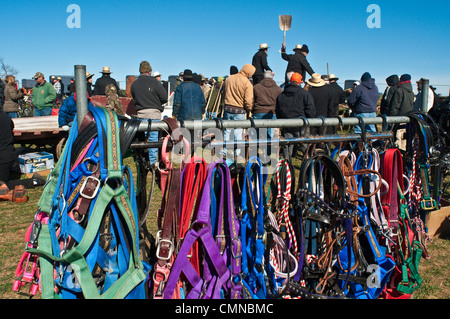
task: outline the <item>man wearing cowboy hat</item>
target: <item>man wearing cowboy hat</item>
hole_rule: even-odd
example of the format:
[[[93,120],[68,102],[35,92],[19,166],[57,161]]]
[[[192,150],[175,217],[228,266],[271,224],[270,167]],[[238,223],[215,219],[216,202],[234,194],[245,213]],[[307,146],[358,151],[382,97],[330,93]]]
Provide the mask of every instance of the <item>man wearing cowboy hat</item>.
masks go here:
[[[116,87],[118,93],[119,91],[119,87],[115,79],[114,79],[110,76],[111,74],[110,67],[106,66],[101,70],[102,75],[95,83],[93,93],[93,95],[105,95],[105,89],[108,84],[114,84]]]
[[[267,58],[268,44],[266,43],[262,43],[264,44],[260,44],[258,52],[255,53],[252,60],[252,64],[255,68],[256,69],[254,74],[253,75],[252,80],[253,78],[253,84],[255,85],[262,81],[264,77],[264,72],[267,71],[272,71],[270,67],[268,65]]]
[[[339,109],[342,104],[342,107],[346,107],[346,95],[344,90],[343,89],[337,82],[339,78],[334,75],[335,74],[330,74],[328,79],[329,83],[328,88],[331,93],[333,101],[333,109],[335,110],[335,114],[331,117],[335,117],[339,116]],[[330,127],[330,133],[336,133],[338,128],[337,126],[334,126]]]
[[[345,104],[345,98],[346,100],[344,89],[336,82],[340,79],[333,74],[329,74],[329,87],[331,90],[336,103],[337,101],[338,106],[341,104]]]
[[[93,95],[93,91],[92,87],[93,83],[93,76],[95,75],[88,73],[90,72],[86,72],[87,89],[87,92],[90,97]]]
[[[157,80],[161,82],[161,75],[159,71],[155,71],[153,74],[153,77]]]
[[[307,89],[313,98],[316,112],[315,116],[318,117],[322,116],[326,118],[335,116],[335,111],[332,97],[331,92],[326,84],[325,80],[317,73],[313,73],[312,77],[307,80],[307,84],[305,89]],[[311,127],[311,134],[316,134],[321,135],[325,133],[325,126],[320,127]]]
[[[62,90],[61,86],[60,77],[51,76],[51,78],[52,84],[56,92],[56,103],[61,102],[62,100]]]
[[[34,87],[31,96],[32,102],[34,109],[34,116],[47,116],[51,115],[53,105],[56,98],[56,92],[52,84],[46,82],[43,73],[37,72],[33,78],[38,83]]]
[[[284,42],[281,51],[281,55],[284,60],[289,62],[286,69],[286,74],[289,72],[296,72],[303,76],[302,77],[304,80],[307,71],[309,75],[312,75],[314,72],[306,58],[309,53],[309,49],[306,44],[300,45],[296,45],[293,50],[295,53],[290,55],[286,54],[286,48]],[[284,77],[287,84],[289,81],[287,76]]]

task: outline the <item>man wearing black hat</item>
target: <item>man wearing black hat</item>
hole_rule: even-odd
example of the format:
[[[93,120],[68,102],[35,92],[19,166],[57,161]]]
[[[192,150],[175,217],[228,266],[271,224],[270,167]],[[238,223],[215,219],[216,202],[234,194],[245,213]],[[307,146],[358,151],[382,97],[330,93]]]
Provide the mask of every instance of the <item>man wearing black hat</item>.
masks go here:
[[[105,66],[102,70],[102,76],[95,82],[94,89],[92,94],[95,95],[105,95],[105,89],[108,84],[113,84],[116,88],[117,92],[119,92],[119,87],[116,81],[116,80],[111,77],[111,72],[109,67]]]
[[[414,99],[414,95],[411,83],[411,76],[408,74],[404,74],[400,77],[400,81],[397,86],[397,90],[395,92],[393,98],[392,96],[391,104],[388,115],[391,116],[401,116],[405,114],[413,109]]]
[[[236,66],[232,65],[230,68],[230,75],[236,74],[240,71],[239,70]]]
[[[272,70],[269,66],[267,60],[267,52],[269,47],[268,47],[267,43],[262,43],[264,44],[260,44],[258,52],[255,53],[252,60],[252,65],[256,68],[255,72],[252,77],[253,81],[254,86],[255,85],[262,81],[264,77],[264,72],[267,71],[272,71]]]
[[[191,70],[187,69],[183,71],[183,81],[177,87],[174,94],[173,109],[172,113],[173,117],[178,119],[185,120],[201,120],[206,106],[204,95],[200,85],[194,81],[194,75]]]
[[[293,50],[295,53],[290,55],[286,54],[286,50],[285,43],[283,43],[281,51],[281,55],[284,60],[289,61],[286,70],[286,74],[290,72],[294,72],[298,73],[302,75],[302,79],[305,79],[306,71],[311,76],[314,72],[306,58],[309,53],[309,49],[306,44],[300,45],[296,45]],[[287,75],[284,77],[287,84],[289,81]]]
[[[349,96],[348,101],[349,106],[352,111],[352,116],[364,118],[371,117],[375,117],[376,115],[378,99],[379,99],[379,93],[378,88],[375,83],[375,79],[370,76],[372,75],[368,72],[365,72],[361,77],[361,84],[356,87]],[[376,132],[376,128],[374,124],[365,125],[365,130],[368,132]],[[358,124],[354,128],[354,132],[357,134],[361,133],[361,128]]]

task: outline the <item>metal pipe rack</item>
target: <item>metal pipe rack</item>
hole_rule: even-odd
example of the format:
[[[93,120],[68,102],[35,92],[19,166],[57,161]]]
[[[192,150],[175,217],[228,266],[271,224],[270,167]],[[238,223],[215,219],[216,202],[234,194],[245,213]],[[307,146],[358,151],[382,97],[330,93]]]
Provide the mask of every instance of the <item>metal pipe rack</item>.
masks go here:
[[[363,119],[355,117],[315,118],[279,119],[272,120],[256,119],[251,118],[244,120],[224,120],[220,119],[201,121],[203,120],[182,121],[178,121],[178,127],[192,131],[199,130],[218,129],[222,131],[228,129],[290,128],[332,126],[345,126],[366,125],[373,124],[377,125],[382,124],[383,128],[382,132],[363,134],[343,134],[325,135],[321,136],[313,135],[295,138],[281,139],[273,139],[270,141],[266,139],[234,141],[203,141],[202,146],[209,144],[212,146],[228,145],[233,144],[236,146],[255,146],[272,142],[278,143],[280,146],[289,144],[302,143],[335,142],[356,140],[361,139],[384,139],[393,137],[392,132],[383,130],[387,124],[398,124],[409,123],[409,117],[405,116],[378,116]],[[82,65],[75,65],[74,69],[76,81],[77,105],[77,110],[78,126],[80,126],[82,120],[88,109],[87,92],[87,84],[85,80],[86,66]],[[146,119],[140,119],[140,123],[138,129],[139,132],[158,131],[164,131],[169,132],[170,128],[166,122]],[[130,148],[152,148],[161,146],[163,142],[147,142],[145,143],[135,143],[131,144]]]
[[[385,117],[380,116],[371,118],[364,118],[361,123],[359,118],[353,117],[343,118],[339,119],[335,118],[284,119],[268,120],[251,119],[235,121],[229,120],[190,121],[178,122],[179,127],[189,130],[208,130],[215,129],[221,131],[228,128],[232,129],[242,128],[240,129],[279,128],[288,128],[310,126],[310,127],[333,126],[347,126],[375,124],[382,124],[383,126],[389,124],[400,124],[409,123],[409,118],[406,116],[399,116]],[[217,147],[229,145],[236,147],[248,147],[266,145],[270,143],[275,143],[281,146],[292,144],[307,143],[322,143],[350,141],[363,139],[368,140],[387,139],[395,137],[392,131],[387,130],[382,132],[372,133],[367,133],[363,136],[359,134],[352,133],[346,134],[310,135],[293,138],[246,140],[235,141],[205,140],[196,145],[204,147],[208,145],[211,147]],[[154,121],[142,120],[139,127],[138,131],[169,131],[169,126],[163,121]],[[156,142],[145,142],[131,143],[130,149],[143,148],[156,148],[162,146],[162,141]]]
[[[235,129],[239,128],[243,129],[250,128],[291,128],[308,126],[312,127],[331,126],[354,126],[360,124],[360,120],[356,117],[347,117],[343,118],[310,118],[306,119],[302,118],[292,119],[282,119],[268,120],[258,119],[236,120],[209,120],[203,121],[199,120],[183,121],[177,121],[180,128],[185,128],[189,130],[193,130],[198,129],[202,130],[215,128],[220,129],[234,128]],[[362,122],[366,125],[373,124],[398,124],[409,123],[409,117],[405,116],[388,116],[386,117],[378,116],[374,117],[364,118]],[[169,125],[163,121],[159,121],[142,119],[138,131],[169,131]]]

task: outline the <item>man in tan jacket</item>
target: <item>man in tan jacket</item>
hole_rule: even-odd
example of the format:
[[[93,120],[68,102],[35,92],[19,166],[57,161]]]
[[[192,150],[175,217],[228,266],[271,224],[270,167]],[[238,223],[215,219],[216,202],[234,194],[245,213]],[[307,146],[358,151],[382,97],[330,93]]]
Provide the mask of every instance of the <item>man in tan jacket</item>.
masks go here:
[[[253,86],[249,79],[252,77],[255,71],[255,67],[250,64],[245,64],[242,68],[239,73],[228,76],[223,84],[224,98],[223,120],[246,120],[246,114],[252,111],[254,95],[253,90]],[[243,129],[226,129],[224,133],[224,141],[239,141],[243,140]],[[231,150],[231,158],[227,157],[227,163],[231,163],[234,162],[234,152]],[[224,148],[221,153],[225,156],[228,154]],[[236,156],[240,155],[240,149],[236,149]]]

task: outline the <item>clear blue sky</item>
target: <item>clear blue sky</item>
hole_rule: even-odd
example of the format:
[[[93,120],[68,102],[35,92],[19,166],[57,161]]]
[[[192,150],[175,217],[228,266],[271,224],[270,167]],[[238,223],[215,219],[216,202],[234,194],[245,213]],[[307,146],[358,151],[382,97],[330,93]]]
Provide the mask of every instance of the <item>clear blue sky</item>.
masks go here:
[[[392,74],[410,73],[415,81],[425,76],[447,96],[450,84],[450,23],[448,17],[450,6],[449,1],[381,1],[377,0],[323,1],[280,0],[276,1],[254,0],[226,1],[124,1],[81,0],[59,1],[2,1],[0,8],[0,20],[3,28],[0,56],[19,70],[18,79],[31,78],[38,70],[47,76],[51,74],[73,74],[76,63],[86,65],[89,73],[95,73],[97,78],[103,66],[110,66],[113,77],[122,82],[123,88],[126,74],[138,74],[139,61],[148,60],[155,71],[161,72],[164,79],[188,68],[207,77],[228,74],[231,64],[240,68],[251,60],[260,43],[269,43],[268,64],[275,72],[275,80],[282,82],[287,63],[282,59],[279,52],[283,38],[278,19],[279,14],[292,14],[292,26],[285,36],[288,54],[296,44],[307,44],[311,50],[308,59],[316,73],[326,74],[328,62],[331,73],[336,74],[342,83],[345,79],[358,79],[366,71],[370,72],[377,82],[383,84],[385,78]],[[69,4],[78,4],[81,10],[81,28],[67,28],[66,21],[71,13],[65,12]],[[381,28],[368,28],[366,21],[370,14],[366,10],[369,4],[377,4],[380,8]]]

